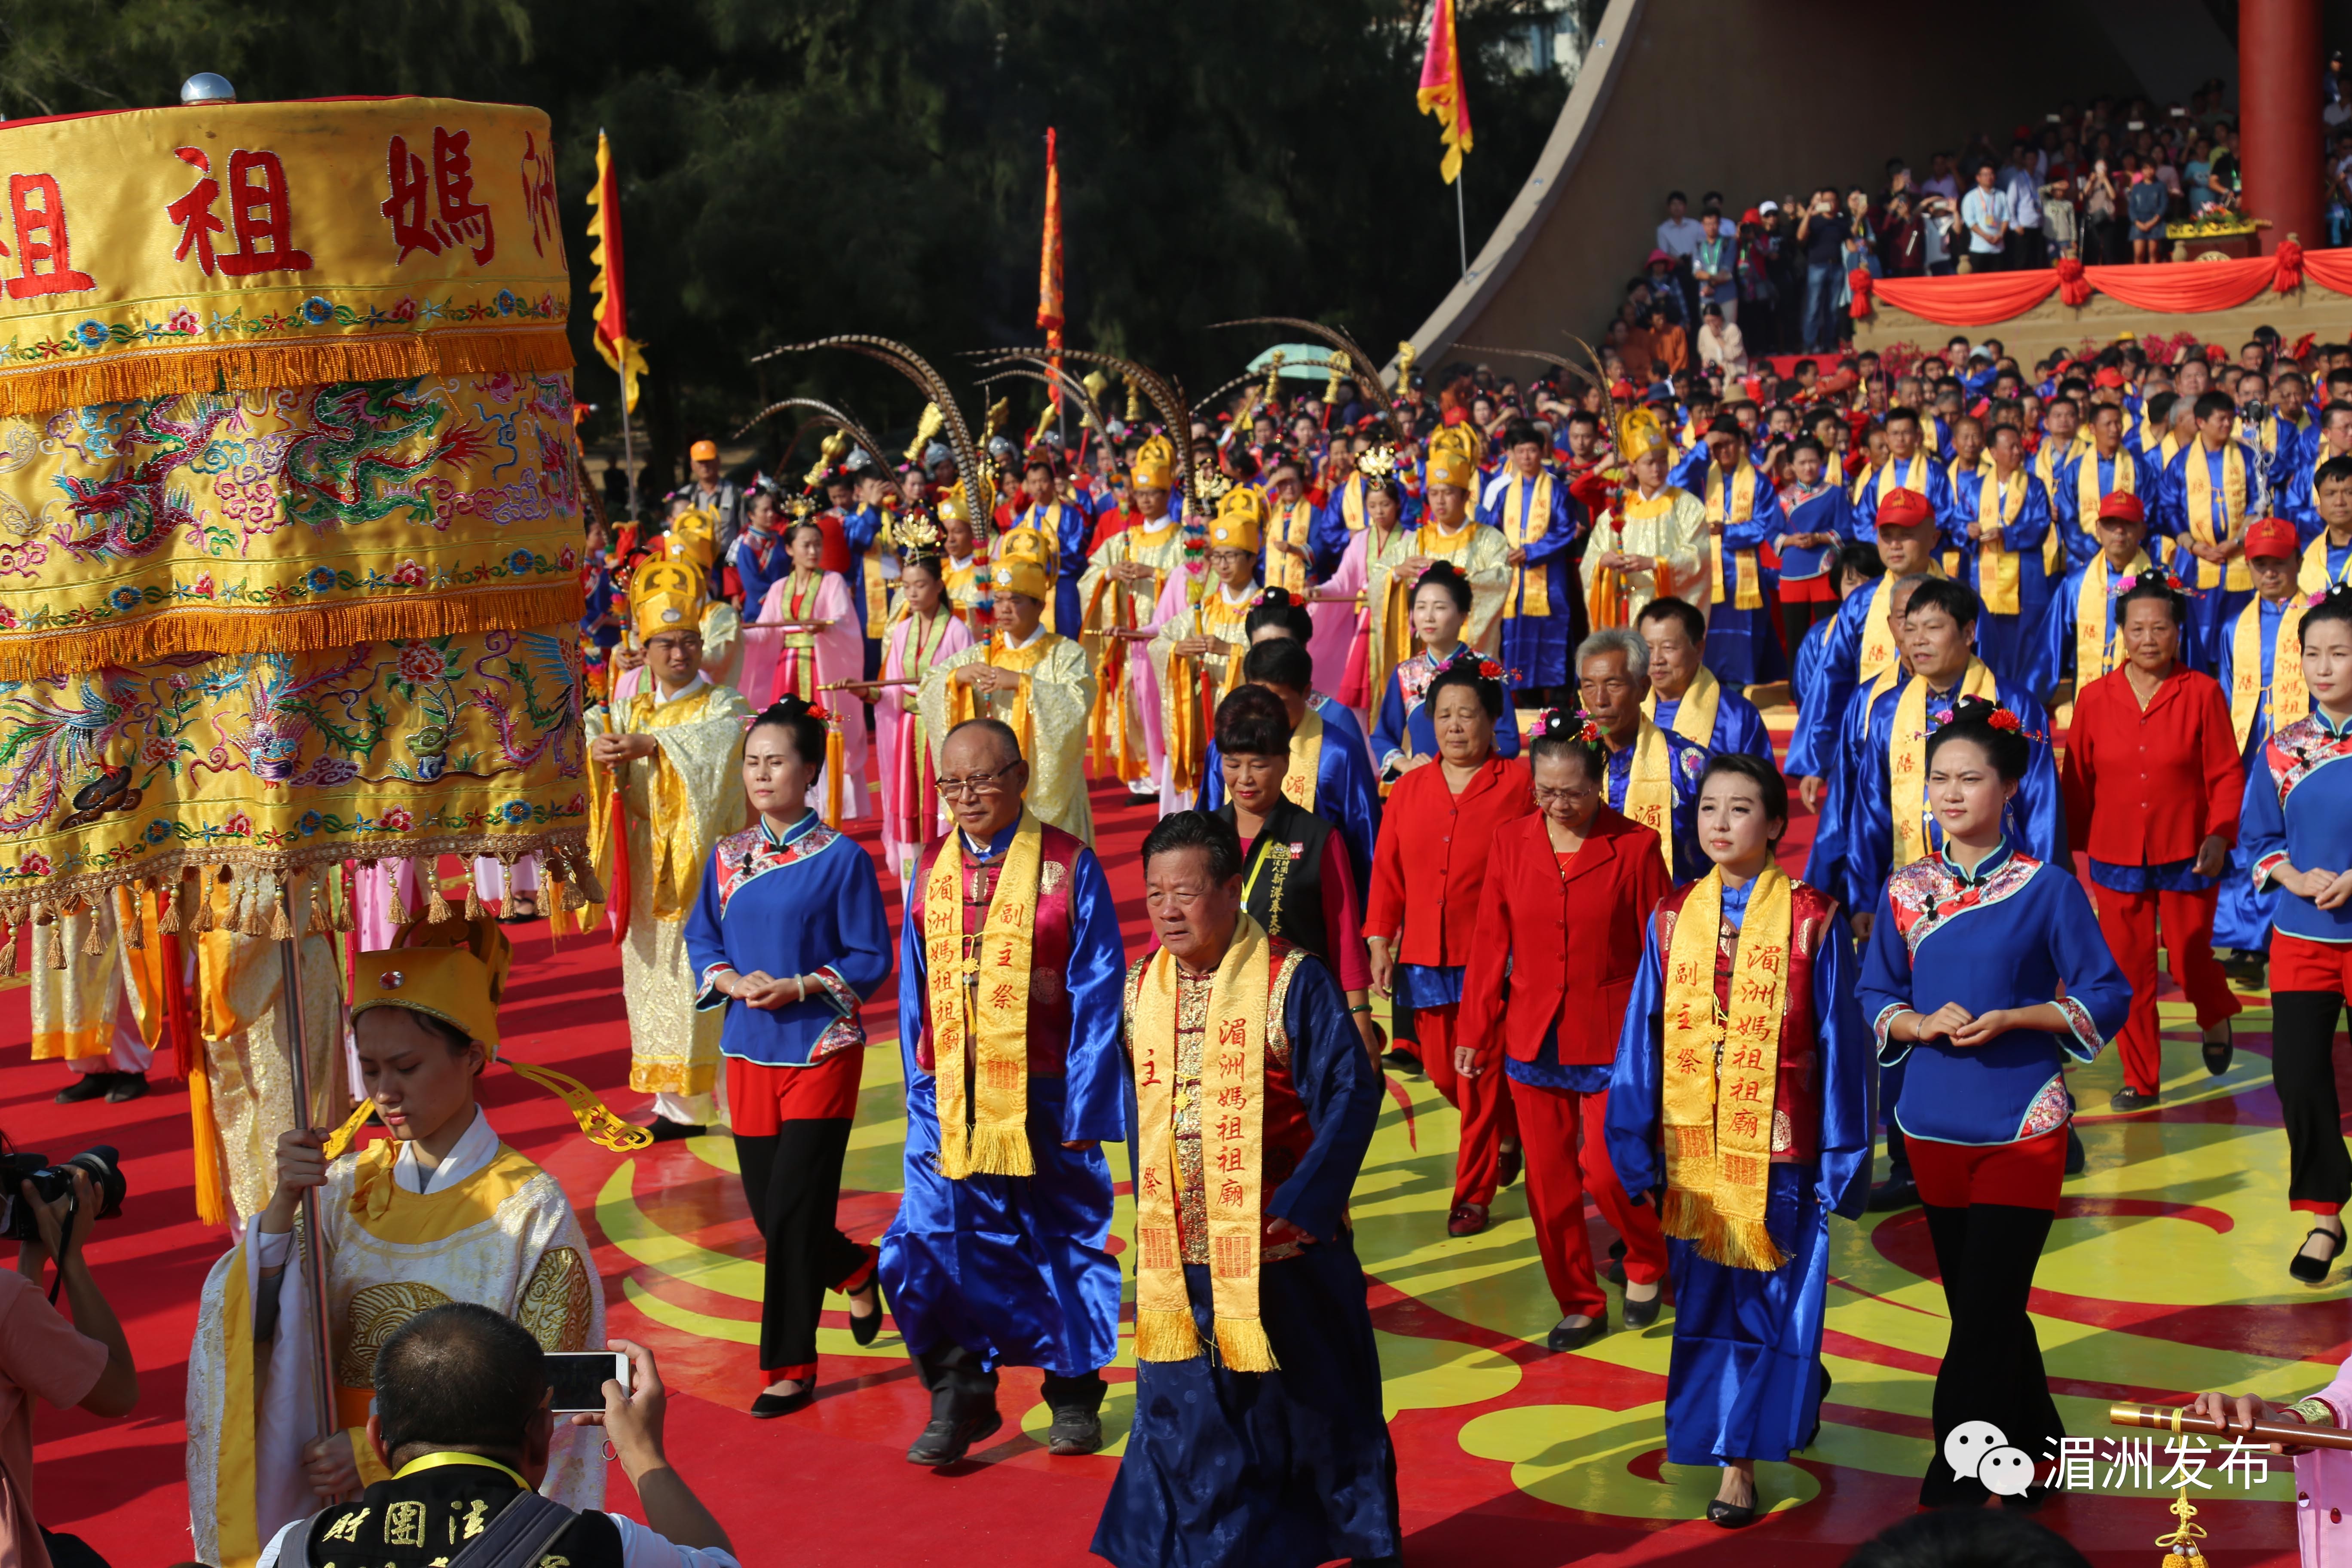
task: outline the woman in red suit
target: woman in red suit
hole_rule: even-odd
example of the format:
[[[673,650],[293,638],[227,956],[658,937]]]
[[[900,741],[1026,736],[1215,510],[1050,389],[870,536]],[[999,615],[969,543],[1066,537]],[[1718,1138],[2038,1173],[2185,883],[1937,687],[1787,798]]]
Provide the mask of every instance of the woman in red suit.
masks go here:
[[[1520,1153],[1508,1089],[1497,1074],[1462,1076],[1458,1067],[1476,1054],[1458,1045],[1457,1014],[1484,889],[1489,843],[1497,826],[1534,811],[1527,766],[1495,755],[1495,724],[1505,710],[1499,668],[1465,650],[1433,679],[1424,697],[1438,744],[1438,756],[1414,760],[1396,784],[1381,815],[1365,926],[1371,982],[1401,1008],[1412,1008],[1429,1079],[1461,1115],[1457,1171],[1447,1234],[1465,1237],[1484,1230],[1496,1188],[1517,1175]]]
[[[1655,1208],[1630,1202],[1611,1164],[1604,1134],[1608,1087],[1623,1015],[1640,965],[1647,916],[1670,889],[1657,835],[1605,805],[1606,761],[1599,729],[1581,713],[1548,712],[1529,756],[1537,813],[1496,827],[1465,985],[1459,1037],[1475,1043],[1472,1079],[1505,1076],[1526,1150],[1528,1204],[1546,1274],[1562,1316],[1547,1339],[1554,1352],[1576,1350],[1609,1331],[1606,1299],[1596,1278],[1582,1210],[1587,1190],[1626,1244],[1624,1322],[1637,1328],[1655,1321],[1668,1257]]]
[[[2211,950],[2219,886],[2237,836],[2243,780],[2229,702],[2212,677],[2183,668],[2178,656],[2187,602],[2166,573],[2151,568],[2126,585],[2113,612],[2126,658],[2117,669],[2084,685],[2076,703],[2061,773],[2070,842],[2085,847],[2101,931],[2134,994],[2127,1020],[2117,1038],[2126,1084],[2112,1097],[2113,1110],[2130,1112],[2158,1104],[2162,1077],[2157,965],[2159,923],[2176,978],[2196,1010],[2208,1071],[2221,1074],[2232,1059],[2230,1020],[2242,1008]]]

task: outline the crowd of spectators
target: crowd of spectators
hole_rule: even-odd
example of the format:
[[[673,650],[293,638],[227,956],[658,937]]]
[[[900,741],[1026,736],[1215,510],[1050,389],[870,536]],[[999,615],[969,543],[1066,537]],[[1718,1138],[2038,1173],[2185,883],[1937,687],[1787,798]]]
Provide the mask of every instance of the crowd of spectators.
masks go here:
[[[2240,132],[2218,79],[2161,110],[2146,100],[2101,98],[2051,112],[2042,126],[2018,125],[2006,140],[1983,132],[1958,149],[1934,152],[1923,174],[1903,157],[1889,158],[1878,190],[1825,185],[1737,207],[1710,189],[1694,205],[1684,191],[1670,192],[1646,262],[1605,331],[1610,345],[1628,359],[1693,360],[1740,374],[1751,356],[1834,351],[1847,328],[1852,271],[1899,278],[2051,267],[2068,257],[2092,266],[2171,260],[2166,225],[2240,212]],[[2324,80],[2329,244],[2352,240],[2352,89],[2340,56],[2329,61]]]

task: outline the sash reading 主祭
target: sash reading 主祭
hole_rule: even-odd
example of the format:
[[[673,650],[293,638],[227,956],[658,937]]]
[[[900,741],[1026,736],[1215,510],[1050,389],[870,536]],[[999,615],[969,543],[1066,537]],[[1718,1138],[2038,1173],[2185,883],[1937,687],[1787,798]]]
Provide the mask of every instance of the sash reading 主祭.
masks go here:
[[[1719,710],[1720,683],[1713,673],[1701,665],[1681,698],[1673,726],[1675,732],[1701,745],[1710,745]],[[1654,722],[1659,698],[1654,687],[1643,700],[1643,717]]]
[[[1893,838],[1893,868],[1908,866],[1927,853],[1927,810],[1925,803],[1927,680],[1915,674],[1901,689],[1893,717],[1889,757],[1889,810]],[[1954,701],[1971,695],[1998,700],[1998,689],[1991,670],[1980,660],[1971,657]]]
[[[1670,878],[1674,871],[1672,813],[1675,802],[1671,751],[1664,732],[1645,715],[1638,727],[1622,812],[1625,816],[1648,827],[1657,835],[1662,858]]]
[[[1726,488],[1719,466],[1710,464],[1704,503],[1709,523],[1744,523],[1752,518],[1758,475],[1753,465],[1742,462],[1733,472],[1727,507]],[[1708,543],[1712,565],[1711,604],[1723,604],[1729,598],[1738,610],[1761,609],[1763,603],[1755,550],[1734,551],[1737,583],[1727,593],[1723,563],[1724,550],[1719,539],[1711,535]]]
[[[1546,536],[1552,510],[1552,475],[1541,470],[1531,482],[1512,472],[1505,492],[1502,532],[1512,547],[1528,549]],[[1523,565],[1514,568],[1510,591],[1505,601],[1504,616],[1511,619],[1522,615],[1533,617],[1548,617],[1552,614],[1549,597],[1549,568],[1540,564],[1532,568]]]
[[[2214,491],[2209,453],[2199,438],[2183,461],[2183,500],[2192,537],[2207,546],[2220,545],[2245,517],[2248,506],[2249,482],[2242,447],[2233,441],[2220,449],[2223,467],[2221,500],[2224,510],[2224,525],[2217,530],[2213,518]],[[2227,563],[2226,577],[2222,564],[2198,557],[2194,586],[2202,589],[2224,587],[2230,591],[2248,590],[2253,584],[2242,555]]]
[[[2233,631],[2231,703],[2232,726],[2241,753],[2248,743],[2263,696],[2261,642],[2263,601],[2258,599],[2242,610]],[[2305,606],[2290,600],[2280,614],[2270,682],[2270,731],[2273,732],[2309,716],[2310,698],[2301,662],[2300,625]]]
[[[2085,563],[2078,591],[2076,609],[2076,691],[2094,679],[2112,672],[2116,666],[2116,649],[2111,589],[2114,576],[2104,551]],[[2145,549],[2137,551],[2126,569],[2126,576],[2151,569],[2152,563]]]
[[[1719,868],[1694,886],[1675,922],[1667,955],[1663,1040],[1663,1121],[1667,1186],[1661,1224],[1666,1235],[1695,1243],[1706,1258],[1723,1266],[1769,1271],[1787,1261],[1766,1228],[1779,1044],[1786,1006],[1792,911],[1791,879],[1776,866],[1768,865],[1753,884],[1747,913],[1736,939],[1727,1011],[1720,1005],[1715,985],[1722,911],[1722,873]]]
[[[1262,1264],[1265,1029],[1272,954],[1264,929],[1245,911],[1239,914],[1232,942],[1213,977],[1200,1055],[1199,1121],[1214,1331],[1220,1359],[1231,1369],[1254,1373],[1278,1370],[1258,1311]],[[1178,1047],[1177,963],[1164,948],[1150,959],[1138,987],[1132,1034],[1138,1110],[1136,1354],[1141,1361],[1188,1361],[1202,1352],[1187,1287],[1178,1229],[1178,1183],[1174,1127]]]
[[[1283,795],[1304,811],[1314,812],[1325,723],[1311,704],[1290,737],[1285,773],[1280,788]]]
[[[2015,615],[2020,612],[2020,560],[1998,531],[1990,537],[1978,536],[1979,579],[1984,607],[1990,614]],[[1987,472],[1979,480],[1977,521],[1979,528],[1996,521],[2004,528],[2014,524],[2028,496],[2028,476],[2021,470],[2004,480],[1997,472]]]
[[[1026,1041],[1037,900],[1041,883],[1042,832],[1038,819],[1024,808],[977,938],[964,934],[962,879],[966,865],[960,829],[943,842],[924,887],[924,940],[929,980],[928,1002],[933,1037],[940,1173],[953,1181],[979,1173],[1027,1176],[1035,1171],[1026,1129]]]

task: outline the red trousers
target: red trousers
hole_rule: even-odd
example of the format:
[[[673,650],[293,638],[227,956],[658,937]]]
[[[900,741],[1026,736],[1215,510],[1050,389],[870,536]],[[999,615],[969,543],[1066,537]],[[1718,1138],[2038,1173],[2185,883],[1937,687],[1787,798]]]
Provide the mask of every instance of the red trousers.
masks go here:
[[[1606,1093],[1586,1094],[1514,1082],[1509,1086],[1524,1145],[1528,1205],[1547,1279],[1562,1316],[1604,1317],[1607,1300],[1597,1280],[1584,1212],[1584,1198],[1589,1190],[1604,1219],[1626,1242],[1625,1270],[1628,1282],[1646,1284],[1664,1279],[1667,1268],[1667,1251],[1654,1207],[1632,1205],[1611,1163],[1605,1141]]]
[[[2161,1049],[2157,997],[2159,924],[2174,977],[2195,1007],[2200,1031],[2236,1015],[2242,1009],[2210,949],[2219,889],[2183,892],[2168,891],[2125,892],[2094,887],[2101,931],[2134,995],[2128,1016],[2116,1039],[2128,1087],[2144,1093],[2154,1093],[2161,1083]]]
[[[1517,1124],[1499,1048],[1491,1045],[1482,1047],[1482,1070],[1475,1077],[1462,1078],[1454,1066],[1458,1004],[1416,1011],[1422,1063],[1432,1083],[1461,1116],[1454,1204],[1491,1205],[1496,1189],[1501,1139],[1517,1135]]]

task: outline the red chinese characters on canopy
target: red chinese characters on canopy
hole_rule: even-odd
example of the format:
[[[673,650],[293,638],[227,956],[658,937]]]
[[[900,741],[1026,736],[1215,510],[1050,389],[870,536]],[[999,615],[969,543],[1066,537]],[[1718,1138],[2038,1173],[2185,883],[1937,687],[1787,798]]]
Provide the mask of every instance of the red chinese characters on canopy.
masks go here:
[[[311,268],[312,257],[294,244],[293,221],[288,179],[281,158],[273,152],[239,149],[231,152],[228,163],[229,217],[226,223],[215,210],[222,193],[207,153],[195,147],[180,147],[175,154],[201,174],[191,189],[166,208],[167,216],[181,231],[173,259],[185,262],[192,251],[205,276],[245,277],[270,271],[300,272]],[[234,231],[235,250],[218,251],[214,237]]]
[[[71,266],[65,205],[55,176],[46,174],[15,174],[8,179],[8,202],[16,242],[13,252],[7,245],[0,243],[0,258],[15,257],[17,271],[5,279],[5,290],[11,300],[82,291],[97,287],[89,274],[75,270]]]
[[[527,132],[525,148],[520,170],[526,213],[530,222],[534,253],[545,257],[551,245],[559,262],[563,257],[562,238],[559,220],[552,142],[539,143],[535,132]]]
[[[437,257],[451,246],[469,245],[477,265],[487,265],[496,253],[496,239],[490,208],[474,199],[469,131],[451,132],[437,126],[434,129],[431,164],[411,150],[404,137],[394,135],[389,142],[387,159],[389,195],[379,209],[391,223],[399,250],[395,264],[419,249]]]

